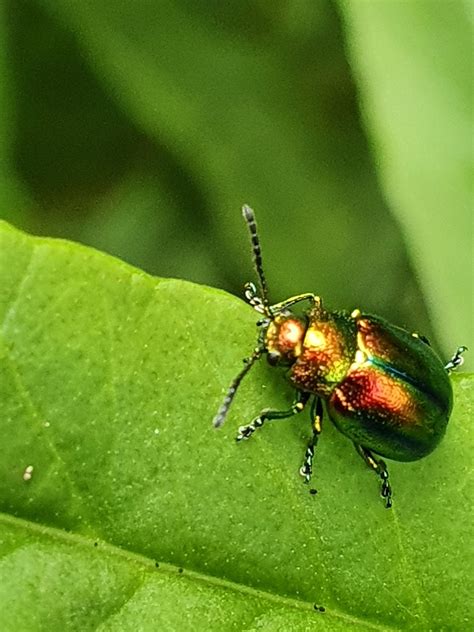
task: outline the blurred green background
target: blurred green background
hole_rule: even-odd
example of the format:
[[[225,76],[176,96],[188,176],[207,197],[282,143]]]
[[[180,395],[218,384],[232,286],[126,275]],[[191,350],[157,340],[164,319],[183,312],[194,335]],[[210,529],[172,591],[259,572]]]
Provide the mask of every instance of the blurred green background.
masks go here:
[[[244,202],[256,208],[272,300],[305,291],[316,291],[332,306],[351,309],[357,306],[432,337],[438,350],[447,357],[459,343],[473,347],[472,100],[472,4],[465,2],[331,2],[327,0],[234,0],[229,2],[184,0],[6,0],[0,6],[0,217],[29,232],[73,239],[114,254],[152,274],[182,278],[240,293],[243,282],[253,277],[247,234],[239,210]]]

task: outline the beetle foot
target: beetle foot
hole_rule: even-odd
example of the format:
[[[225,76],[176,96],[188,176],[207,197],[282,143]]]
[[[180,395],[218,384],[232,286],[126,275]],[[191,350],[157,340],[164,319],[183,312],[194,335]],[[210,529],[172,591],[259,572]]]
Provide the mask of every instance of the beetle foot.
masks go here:
[[[314,447],[311,443],[306,450],[304,462],[299,471],[300,475],[304,478],[304,483],[309,483],[312,475],[312,462],[314,454]]]
[[[261,417],[258,417],[249,424],[245,426],[240,426],[238,430],[238,434],[235,441],[240,441],[249,438],[257,429],[263,425],[264,421]]]
[[[384,469],[380,472],[380,476],[382,480],[381,496],[385,499],[385,504],[386,508],[390,508],[392,505],[392,490],[388,478],[389,478],[388,471]],[[381,462],[383,465],[385,467],[385,463]]]
[[[462,356],[463,353],[468,350],[466,346],[462,346],[457,349],[455,353],[449,361],[444,367],[448,373],[456,369],[461,366],[464,362],[464,358]]]
[[[312,472],[312,468],[305,463],[305,464],[300,467],[299,473],[303,478],[305,483],[309,483],[311,478]]]

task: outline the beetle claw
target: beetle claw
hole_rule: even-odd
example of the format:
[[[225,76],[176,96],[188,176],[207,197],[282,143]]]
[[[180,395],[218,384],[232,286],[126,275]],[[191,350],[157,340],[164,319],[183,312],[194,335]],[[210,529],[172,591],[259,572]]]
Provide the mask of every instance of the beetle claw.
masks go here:
[[[239,441],[247,439],[251,436],[252,432],[249,430],[249,426],[240,426],[238,430],[238,434],[236,437],[236,441]]]
[[[247,439],[254,433],[256,429],[262,426],[264,422],[263,416],[258,417],[249,424],[245,426],[240,426],[238,430],[238,434],[235,441],[239,441]]]
[[[385,469],[381,473],[382,483],[381,496],[386,499],[386,508],[390,508],[392,505],[392,490],[390,485],[388,481],[388,473]]]
[[[306,463],[300,467],[299,473],[303,478],[305,483],[309,483],[311,478],[312,470]]]
[[[304,477],[304,482],[308,484],[311,479],[311,474],[313,473],[311,468],[312,467],[307,464],[309,463],[304,463],[300,468],[300,476]]]

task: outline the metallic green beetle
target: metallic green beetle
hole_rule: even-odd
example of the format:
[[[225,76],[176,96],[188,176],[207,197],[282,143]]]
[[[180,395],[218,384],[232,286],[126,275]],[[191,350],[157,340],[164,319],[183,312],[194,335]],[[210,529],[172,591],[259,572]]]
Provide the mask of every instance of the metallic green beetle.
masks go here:
[[[247,439],[268,420],[287,418],[302,411],[311,398],[312,434],[300,472],[306,482],[310,482],[314,452],[321,430],[324,399],[328,415],[338,430],[352,440],[356,449],[367,464],[381,478],[381,494],[388,508],[392,503],[392,493],[386,464],[378,455],[399,461],[412,461],[422,458],[434,450],[444,435],[451,411],[453,398],[449,372],[462,364],[465,347],[460,347],[445,366],[424,337],[393,325],[380,317],[364,313],[357,309],[351,312],[326,310],[319,297],[309,293],[292,297],[280,303],[270,305],[262,264],[261,251],[254,214],[248,206],[243,206],[243,214],[250,231],[254,260],[260,287],[260,295],[252,282],[245,285],[245,296],[251,306],[263,316],[257,323],[259,334],[256,348],[230,386],[214,421],[215,428],[222,425],[240,383],[255,362],[265,353],[270,364],[287,367],[289,379],[296,389],[295,401],[289,410],[279,411],[265,409],[250,424],[240,427],[237,440]],[[310,305],[303,317],[296,316],[289,307],[306,300]]]

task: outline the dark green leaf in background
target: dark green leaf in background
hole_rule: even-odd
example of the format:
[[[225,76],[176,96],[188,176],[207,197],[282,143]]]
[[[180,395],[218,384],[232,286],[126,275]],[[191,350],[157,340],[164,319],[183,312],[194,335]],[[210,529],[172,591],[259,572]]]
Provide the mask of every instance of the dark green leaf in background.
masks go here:
[[[3,2],[0,6],[0,218],[14,221],[20,225],[28,225],[32,219],[28,211],[31,203],[15,170],[13,151],[15,136],[15,112],[13,99],[12,76],[11,68],[9,64],[8,30],[7,10]]]
[[[98,252],[63,241],[33,239],[2,224],[0,235],[0,400],[1,404],[0,517],[0,629],[5,630],[148,630],[163,629],[368,630],[464,630],[472,627],[472,451],[472,377],[458,375],[455,380],[456,405],[446,438],[432,456],[411,464],[389,463],[396,503],[390,512],[383,507],[375,477],[364,466],[348,441],[326,422],[315,464],[316,497],[311,496],[297,474],[310,429],[307,417],[268,425],[250,441],[238,446],[233,439],[237,427],[266,405],[285,406],[291,395],[279,373],[261,363],[241,388],[226,426],[218,433],[210,425],[226,386],[255,342],[255,314],[242,302],[222,292],[184,282],[158,279]],[[24,480],[27,467],[32,465],[31,480]]]
[[[23,3],[8,2],[11,52],[18,117],[16,161],[41,207],[33,222],[19,224],[35,232],[72,238],[108,251],[161,276],[176,276],[238,291],[252,270],[238,210],[245,201],[256,208],[265,240],[265,257],[274,300],[302,291],[318,291],[331,305],[350,308],[359,305],[431,335],[423,299],[400,234],[379,189],[376,168],[359,119],[357,95],[344,49],[344,38],[336,8],[331,2],[273,3],[260,2],[126,1],[72,2],[40,0]],[[447,355],[460,342],[455,331],[443,354]]]

